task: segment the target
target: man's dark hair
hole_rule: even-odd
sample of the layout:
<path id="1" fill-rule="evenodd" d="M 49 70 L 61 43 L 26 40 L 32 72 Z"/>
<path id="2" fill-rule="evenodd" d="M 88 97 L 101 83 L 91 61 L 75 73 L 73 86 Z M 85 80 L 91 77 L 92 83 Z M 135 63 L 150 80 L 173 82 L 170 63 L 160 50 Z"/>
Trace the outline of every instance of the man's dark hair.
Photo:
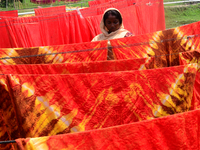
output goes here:
<path id="1" fill-rule="evenodd" d="M 104 15 L 103 20 L 105 25 L 105 21 L 109 16 L 110 15 L 115 16 L 119 21 L 121 26 L 122 22 L 122 17 L 120 13 L 116 10 L 111 10 L 107 11 Z"/>

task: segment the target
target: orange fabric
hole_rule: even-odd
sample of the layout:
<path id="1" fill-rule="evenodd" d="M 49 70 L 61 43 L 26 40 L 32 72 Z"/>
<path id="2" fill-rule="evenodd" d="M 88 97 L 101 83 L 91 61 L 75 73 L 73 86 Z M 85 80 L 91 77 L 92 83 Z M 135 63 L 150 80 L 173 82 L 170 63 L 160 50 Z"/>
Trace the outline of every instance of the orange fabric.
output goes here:
<path id="1" fill-rule="evenodd" d="M 0 132 L 1 136 L 0 137 L 0 141 L 5 141 L 10 140 L 10 137 L 7 131 L 7 127 L 8 128 L 6 125 L 1 112 L 0 110 Z M 3 150 L 12 150 L 14 148 L 13 145 L 14 144 L 0 144 L 0 149 Z"/>
<path id="2" fill-rule="evenodd" d="M 50 7 L 46 8 L 42 8 L 34 9 L 35 13 L 35 16 L 45 16 L 57 14 L 66 13 L 66 6 L 64 5 L 62 6 Z"/>
<path id="3" fill-rule="evenodd" d="M 119 8 L 124 18 L 124 24 L 125 28 L 131 32 L 136 35 L 141 34 L 152 32 L 165 29 L 164 14 L 164 10 L 162 0 L 158 0 L 158 2 L 153 2 L 153 6 L 145 5 L 149 2 L 143 1 L 136 4 L 138 5 L 131 5 L 126 1 L 121 1 L 117 3 L 112 3 L 105 6 L 101 8 L 93 8 L 81 9 L 80 11 L 82 14 L 77 13 L 77 11 L 74 11 L 66 13 L 65 10 L 65 6 L 35 9 L 36 16 L 30 17 L 5 17 L 1 18 L 2 27 L 0 27 L 2 31 L 0 31 L 3 41 L 0 42 L 0 48 L 32 47 L 52 45 L 58 45 L 76 43 L 89 42 L 98 34 L 98 30 L 96 28 L 100 23 L 97 15 L 101 14 L 103 11 L 109 7 L 114 7 Z M 87 16 L 94 16 L 87 20 Z"/>
<path id="4" fill-rule="evenodd" d="M 99 42 L 86 43 L 74 44 L 65 45 L 47 46 L 42 47 L 24 48 L 10 48 L 0 49 L 0 64 L 10 65 L 21 64 L 46 64 L 63 63 L 76 62 L 80 62 L 87 61 L 85 62 L 93 61 L 97 61 L 106 60 L 107 58 L 107 41 L 101 41 Z"/>
<path id="5" fill-rule="evenodd" d="M 4 40 L 4 42 L 0 42 L 0 47 L 3 48 L 29 47 L 43 46 L 49 45 L 58 45 L 75 43 L 90 42 L 94 36 L 93 37 L 94 33 L 90 33 L 94 30 L 90 29 L 87 23 L 85 18 L 81 18 L 77 13 L 77 11 L 75 11 L 68 13 L 64 13 L 56 15 L 44 16 L 24 17 L 6 18 L 2 18 L 1 23 L 3 24 L 1 27 L 2 31 L 0 31 L 2 33 L 2 37 Z"/>
<path id="6" fill-rule="evenodd" d="M 13 104 L 10 96 L 9 96 L 7 84 L 7 77 L 3 75 L 0 75 L 0 81 L 3 83 L 0 86 L 0 92 L 2 96 L 1 96 L 0 100 L 2 104 L 1 106 L 0 104 L 0 117 L 1 115 L 0 121 L 1 121 L 0 125 L 0 129 L 3 129 L 1 130 L 0 131 L 0 141 L 5 141 L 13 139 L 13 141 L 17 137 L 21 135 L 17 132 L 13 132 L 12 133 L 13 129 L 19 128 L 18 127 L 17 123 L 18 124 L 17 120 L 15 116 L 15 111 L 12 105 Z M 0 149 L 4 150 L 11 149 L 13 148 L 13 144 L 0 144 Z M 6 118 L 10 118 L 10 124 L 6 119 Z M 2 101 L 3 99 L 7 99 L 6 101 Z M 6 112 L 11 112 L 8 114 L 6 114 Z"/>
<path id="7" fill-rule="evenodd" d="M 88 25 L 88 27 L 92 30 L 91 34 L 92 32 L 92 37 L 94 37 L 99 34 L 101 33 L 101 31 L 99 25 L 101 21 L 102 17 L 102 15 L 94 15 L 96 16 L 92 16 L 86 17 L 86 22 Z"/>
<path id="8" fill-rule="evenodd" d="M 97 9 L 97 14 L 99 15 L 104 14 L 104 11 L 110 8 L 114 8 L 119 9 L 124 8 L 128 6 L 127 1 L 120 1 L 120 2 L 108 4 L 103 6 L 98 6 Z"/>
<path id="9" fill-rule="evenodd" d="M 135 35 L 139 35 L 153 32 L 161 30 L 165 30 L 165 22 L 164 7 L 163 2 L 162 0 L 154 1 L 149 6 L 149 1 L 144 0 L 144 1 L 137 2 L 133 6 L 134 1 L 132 0 L 131 1 L 127 0 L 128 1 L 123 1 L 106 5 L 106 6 L 101 7 L 101 6 L 83 9 L 82 8 L 81 12 L 84 17 L 90 17 L 88 18 L 98 20 L 94 18 L 99 15 L 102 15 L 104 11 L 108 8 L 117 8 L 121 13 L 123 18 L 124 28 L 128 30 L 134 34 Z M 99 26 L 100 22 L 101 21 L 97 22 L 94 23 L 97 23 L 92 25 L 94 26 Z M 93 22 L 92 20 L 91 23 Z"/>
<path id="10" fill-rule="evenodd" d="M 194 110 L 196 111 L 187 112 L 180 114 L 165 117 L 146 121 L 119 126 L 115 126 L 110 128 L 96 130 L 79 133 L 69 134 L 65 134 L 54 136 L 35 138 L 20 139 L 16 140 L 18 145 L 18 150 L 36 150 L 43 146 L 43 150 L 51 150 L 72 149 L 83 150 L 88 149 L 95 148 L 95 150 L 110 149 L 116 150 L 123 149 L 129 149 L 133 150 L 144 149 L 152 150 L 159 149 L 186 149 L 195 150 L 199 149 L 200 124 L 199 119 L 200 110 Z"/>
<path id="11" fill-rule="evenodd" d="M 95 6 L 99 4 L 101 3 L 98 1 L 88 1 L 89 7 Z"/>
<path id="12" fill-rule="evenodd" d="M 137 1 L 135 5 L 134 4 L 136 11 L 136 15 L 138 20 L 137 21 L 139 25 L 135 28 L 138 28 L 134 30 L 137 32 L 135 33 L 136 35 L 150 33 L 161 30 L 165 30 L 165 20 L 164 7 L 163 0 L 157 0 L 153 1 L 143 0 L 143 1 L 138 3 Z M 134 24 L 133 20 L 132 23 L 133 24 Z"/>
<path id="13" fill-rule="evenodd" d="M 187 52 L 179 53 L 180 64 L 185 64 L 196 63 L 198 64 L 197 68 L 197 73 L 195 79 L 194 89 L 193 94 L 194 92 L 193 99 L 193 106 L 194 108 L 192 109 L 199 109 L 200 107 L 200 63 L 199 65 L 200 61 L 199 59 L 200 57 L 200 51 L 198 50 L 194 50 L 196 51 Z"/>
<path id="14" fill-rule="evenodd" d="M 191 24 L 190 24 L 172 29 L 165 30 L 152 33 L 144 35 L 137 36 L 124 38 L 122 39 L 118 39 L 110 40 L 110 42 L 113 48 L 114 56 L 115 54 L 115 59 L 127 59 L 142 58 L 155 56 L 159 56 L 160 57 L 156 57 L 155 62 L 157 67 L 165 67 L 179 65 L 179 60 L 178 53 L 181 52 L 193 50 L 198 49 L 200 48 L 200 40 L 199 33 L 200 35 L 200 30 L 198 30 L 200 27 L 200 22 L 196 22 Z M 169 54 L 174 54 L 172 55 Z"/>
<path id="15" fill-rule="evenodd" d="M 1 75 L 0 78 L 1 84 L 0 89 L 2 94 L 0 102 L 5 105 L 0 105 L 0 110 L 6 125 L 8 134 L 10 139 L 30 137 L 49 136 L 64 133 L 70 133 L 91 130 L 119 125 L 170 115 L 187 111 L 191 109 L 193 85 L 196 73 L 196 64 L 189 64 L 189 65 L 167 68 L 136 71 L 117 72 L 61 75 Z M 3 141 L 4 137 L 2 133 L 1 139 Z"/>
<path id="16" fill-rule="evenodd" d="M 0 11 L 0 17 L 18 17 L 18 10 L 12 10 L 10 11 Z M 2 27 L 2 24 L 1 25 Z"/>
<path id="17" fill-rule="evenodd" d="M 101 8 L 102 7 L 114 4 L 117 4 L 121 2 L 125 2 L 128 3 L 128 6 L 133 5 L 133 3 L 137 2 L 141 2 L 141 0 L 140 1 L 134 0 L 126 0 L 128 1 L 124 0 L 100 0 L 102 1 L 98 0 L 94 0 L 96 1 L 88 1 L 89 6 L 90 8 L 95 7 Z"/>
<path id="18" fill-rule="evenodd" d="M 105 72 L 124 71 L 132 70 L 136 70 L 153 69 L 154 67 L 154 59 L 153 57 L 151 58 L 133 59 L 128 60 L 112 61 L 102 61 L 88 62 L 72 63 L 52 64 L 39 64 L 27 65 L 29 64 L 23 65 L 0 65 L 0 73 L 3 74 L 69 74 L 86 73 Z"/>
<path id="19" fill-rule="evenodd" d="M 4 48 L 8 47 L 12 47 L 10 40 L 11 37 L 10 36 L 8 33 L 6 26 L 6 23 L 4 18 L 2 18 L 1 20 L 0 18 L 0 23 L 1 25 L 0 30 L 0 34 L 2 37 L 0 41 L 0 47 L 4 47 Z"/>

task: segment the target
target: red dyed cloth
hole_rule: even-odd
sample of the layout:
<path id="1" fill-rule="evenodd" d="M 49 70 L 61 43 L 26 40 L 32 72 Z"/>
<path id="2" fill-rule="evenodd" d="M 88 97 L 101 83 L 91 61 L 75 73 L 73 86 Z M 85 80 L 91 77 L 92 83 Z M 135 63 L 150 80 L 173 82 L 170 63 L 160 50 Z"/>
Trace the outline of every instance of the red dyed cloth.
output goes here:
<path id="1" fill-rule="evenodd" d="M 92 32 L 92 37 L 94 37 L 99 34 L 101 33 L 101 32 L 100 28 L 98 24 L 100 24 L 102 17 L 102 15 L 94 15 L 96 16 L 92 16 L 86 17 L 86 22 L 88 26 L 92 31 L 91 34 Z"/>
<path id="2" fill-rule="evenodd" d="M 153 150 L 158 149 L 186 149 L 195 150 L 199 149 L 200 121 L 199 123 L 200 115 L 200 110 L 194 110 L 196 111 L 187 112 L 180 114 L 165 117 L 151 120 L 134 123 L 118 126 L 79 133 L 69 134 L 65 134 L 54 136 L 34 138 L 21 139 L 17 139 L 18 149 L 21 150 L 28 150 L 30 146 L 33 149 L 39 149 L 41 146 L 45 150 L 75 149 L 79 150 L 95 148 L 96 150 L 109 149 L 117 150 L 122 149 L 130 149 L 134 150 L 143 149 Z"/>
<path id="3" fill-rule="evenodd" d="M 98 41 L 96 42 L 85 43 L 75 44 L 62 45 L 50 46 L 39 47 L 25 48 L 10 48 L 0 49 L 0 64 L 10 65 L 21 64 L 49 64 L 60 63 L 79 62 L 83 62 L 107 60 L 107 41 Z"/>
<path id="4" fill-rule="evenodd" d="M 2 39 L 4 39 L 4 42 L 0 41 L 0 47 L 3 48 L 29 47 L 31 47 L 53 45 L 59 45 L 75 43 L 90 42 L 94 36 L 95 34 L 96 33 L 91 33 L 93 30 L 89 28 L 87 24 L 86 19 L 80 17 L 77 13 L 77 11 L 72 11 L 74 12 L 67 13 L 57 14 L 59 15 L 41 16 L 37 17 L 37 16 L 32 17 L 8 18 L 2 18 L 1 23 L 6 26 L 2 26 L 2 31 L 1 29 L 0 33 L 2 33 Z"/>
<path id="5" fill-rule="evenodd" d="M 153 69 L 154 67 L 154 59 L 153 57 L 151 58 L 133 59 L 127 60 L 123 60 L 115 61 L 117 60 L 111 61 L 105 61 L 85 62 L 76 63 L 48 64 L 39 64 L 11 65 L 0 65 L 0 73 L 3 74 L 68 74 L 87 73 L 104 72 L 108 72 L 123 71 L 136 70 Z"/>
<path id="6" fill-rule="evenodd" d="M 2 37 L 0 41 L 0 47 L 4 47 L 4 48 L 8 47 L 12 47 L 12 43 L 11 45 L 12 42 L 10 42 L 10 38 L 11 38 L 9 34 L 8 35 L 7 26 L 5 21 L 2 17 L 2 19 L 0 19 L 0 23 L 1 25 L 0 30 L 0 34 Z"/>
<path id="7" fill-rule="evenodd" d="M 100 4 L 100 2 L 95 0 L 96 1 L 88 1 L 89 7 L 95 6 L 99 4 Z"/>
<path id="8" fill-rule="evenodd" d="M 200 30 L 198 30 L 200 26 L 200 22 L 196 22 L 194 23 L 172 29 L 170 29 L 162 31 L 158 31 L 153 33 L 137 36 L 118 39 L 115 39 L 110 41 L 112 46 L 114 55 L 115 55 L 115 59 L 127 59 L 142 58 L 156 56 L 155 58 L 155 62 L 157 67 L 165 67 L 179 65 L 179 57 L 178 53 L 181 52 L 194 50 L 200 48 L 200 40 L 199 33 L 200 35 Z"/>
<path id="9" fill-rule="evenodd" d="M 89 17 L 91 21 L 93 18 L 96 22 L 90 21 L 91 26 L 95 26 L 99 28 L 100 21 L 99 17 L 101 18 L 104 11 L 108 8 L 113 7 L 119 9 L 122 15 L 123 19 L 123 23 L 125 28 L 136 35 L 144 34 L 153 32 L 161 30 L 165 30 L 165 21 L 164 10 L 163 1 L 161 0 L 149 4 L 149 1 L 144 1 L 140 2 L 136 2 L 135 6 L 134 4 L 133 6 L 134 1 L 122 1 L 115 3 L 108 4 L 103 6 L 89 8 L 83 9 L 81 9 L 81 12 L 84 17 Z M 98 28 L 96 33 L 101 33 L 100 28 L 99 30 Z M 98 19 L 95 18 L 97 17 Z"/>
<path id="10" fill-rule="evenodd" d="M 195 79 L 194 89 L 193 94 L 194 92 L 193 99 L 193 104 L 192 104 L 194 108 L 192 109 L 199 109 L 200 107 L 200 63 L 199 65 L 200 61 L 200 51 L 198 50 L 194 50 L 196 51 L 187 52 L 179 53 L 179 56 L 180 64 L 184 64 L 197 63 L 198 67 L 197 65 L 198 70 L 197 68 L 197 73 Z"/>
<path id="11" fill-rule="evenodd" d="M 154 3 L 150 6 L 151 5 L 146 5 L 146 1 L 141 2 L 141 5 L 131 5 L 130 7 L 127 1 L 121 1 L 117 3 L 113 3 L 108 5 L 101 8 L 89 8 L 80 10 L 81 14 L 74 11 L 66 13 L 65 6 L 35 9 L 36 16 L 32 17 L 27 17 L 1 18 L 2 27 L 1 25 L 1 31 L 0 31 L 3 41 L 0 41 L 0 48 L 32 47 L 52 45 L 59 45 L 75 43 L 90 42 L 96 35 L 100 33 L 99 27 L 100 21 L 102 16 L 97 16 L 103 13 L 106 8 L 110 7 L 114 7 L 119 8 L 124 18 L 124 24 L 125 28 L 131 32 L 136 35 L 141 34 L 152 32 L 165 29 L 164 10 L 162 0 L 158 2 Z M 88 19 L 87 17 L 93 15 Z M 144 16 L 148 16 L 147 18 Z"/>
<path id="12" fill-rule="evenodd" d="M 8 130 L 1 132 L 0 141 L 6 140 L 4 134 L 9 134 L 9 140 L 13 139 L 31 137 L 49 136 L 58 134 L 85 131 L 125 124 L 170 115 L 187 111 L 191 109 L 193 86 L 196 73 L 196 65 L 189 65 L 167 68 L 136 71 L 115 72 L 101 73 L 78 74 L 62 75 L 9 75 L 0 75 L 0 86 L 1 96 L 0 103 L 4 104 L 0 106 L 0 111 Z"/>
<path id="13" fill-rule="evenodd" d="M 18 17 L 18 10 L 12 10 L 10 11 L 0 11 L 0 17 Z M 1 25 L 2 27 L 2 24 Z"/>
<path id="14" fill-rule="evenodd" d="M 92 1 L 88 1 L 89 6 L 90 8 L 93 7 L 102 7 L 106 5 L 117 3 L 122 1 L 126 2 L 126 0 L 94 0 Z M 128 0 L 127 2 L 133 1 L 137 1 L 135 0 Z"/>
<path id="15" fill-rule="evenodd" d="M 42 8 L 34 9 L 35 13 L 35 16 L 46 16 L 58 14 L 66 13 L 66 6 L 64 5 L 62 6 L 50 7 L 46 8 Z M 51 0 L 48 1 L 50 2 Z"/>

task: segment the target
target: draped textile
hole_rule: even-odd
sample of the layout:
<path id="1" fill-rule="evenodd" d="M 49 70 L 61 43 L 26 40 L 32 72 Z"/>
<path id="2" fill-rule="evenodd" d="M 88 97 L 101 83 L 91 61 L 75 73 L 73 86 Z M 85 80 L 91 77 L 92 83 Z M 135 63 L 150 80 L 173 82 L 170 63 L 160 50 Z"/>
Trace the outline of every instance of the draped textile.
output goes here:
<path id="1" fill-rule="evenodd" d="M 65 45 L 51 46 L 38 47 L 26 48 L 10 48 L 0 49 L 0 64 L 8 65 L 23 64 L 49 64 L 60 63 L 79 62 L 83 62 L 107 60 L 107 41 L 101 41 L 99 42 L 92 42 L 88 43 L 72 44 Z"/>
<path id="2" fill-rule="evenodd" d="M 136 14 L 133 18 L 136 16 L 137 16 L 137 21 L 138 25 L 134 31 L 136 32 L 136 35 L 150 33 L 157 31 L 163 30 L 167 29 L 165 27 L 165 20 L 164 7 L 163 0 L 158 0 L 152 1 L 144 0 L 138 3 L 137 1 L 136 4 L 129 8 L 132 9 L 134 6 L 135 8 Z M 131 23 L 133 24 L 136 23 L 132 21 Z M 127 22 L 129 21 L 128 19 Z"/>
<path id="3" fill-rule="evenodd" d="M 123 1 L 127 1 L 125 0 L 96 0 L 92 1 L 88 1 L 89 7 L 103 7 L 103 6 L 115 3 L 117 3 Z M 131 1 L 133 0 L 129 0 L 127 2 Z"/>
<path id="4" fill-rule="evenodd" d="M 127 1 L 121 1 L 119 2 L 110 4 L 102 6 L 97 7 L 97 14 L 100 15 L 104 14 L 104 11 L 110 8 L 114 8 L 118 9 L 128 7 Z"/>
<path id="5" fill-rule="evenodd" d="M 141 4 L 128 6 L 130 5 L 125 1 L 121 1 L 117 3 L 113 3 L 103 7 L 104 8 L 89 8 L 80 10 L 81 14 L 76 11 L 69 12 L 65 13 L 65 6 L 35 9 L 37 16 L 29 17 L 12 17 L 10 18 L 6 17 L 2 17 L 0 22 L 2 26 L 0 26 L 1 30 L 0 30 L 2 41 L 0 41 L 0 48 L 32 47 L 52 45 L 59 45 L 75 43 L 89 42 L 99 33 L 99 29 L 97 29 L 100 23 L 98 15 L 102 13 L 107 7 L 114 7 L 119 8 L 124 18 L 124 24 L 125 28 L 136 35 L 165 29 L 164 14 L 164 10 L 162 0 L 157 1 L 150 6 L 145 4 L 148 2 L 141 2 Z M 92 17 L 87 18 L 86 16 L 91 16 L 84 13 L 89 13 L 92 11 Z M 147 14 L 148 18 L 144 18 Z M 147 10 L 149 11 L 144 11 L 144 9 Z"/>
<path id="6" fill-rule="evenodd" d="M 198 30 L 200 26 L 200 22 L 196 22 L 191 24 L 190 24 L 171 29 L 166 30 L 138 36 L 130 37 L 119 39 L 110 40 L 110 42 L 113 48 L 113 52 L 115 57 L 115 59 L 127 59 L 142 58 L 154 56 L 158 56 L 160 57 L 155 57 L 155 63 L 157 67 L 165 67 L 179 65 L 179 57 L 178 53 L 180 52 L 189 51 L 197 49 L 199 49 L 200 45 L 200 40 L 199 33 L 200 35 L 200 30 Z"/>
<path id="7" fill-rule="evenodd" d="M 12 65 L 0 65 L 0 73 L 3 74 L 69 74 L 86 73 L 105 72 L 123 71 L 136 70 L 153 69 L 154 67 L 154 59 L 152 56 L 151 58 L 133 59 L 126 60 L 102 61 L 88 62 L 70 63 L 66 63 L 58 64 L 60 63 L 54 64 L 38 64 Z"/>
<path id="8" fill-rule="evenodd" d="M 100 27 L 100 23 L 102 18 L 102 15 L 94 15 L 96 16 L 92 16 L 86 17 L 86 22 L 88 26 L 92 31 L 91 33 L 91 37 L 95 37 L 97 35 L 101 33 Z"/>
<path id="9" fill-rule="evenodd" d="M 0 17 L 18 17 L 18 10 L 12 10 L 10 11 L 0 11 Z"/>
<path id="10" fill-rule="evenodd" d="M 1 142 L 3 139 L 3 141 L 7 141 L 10 140 L 9 134 L 8 134 L 6 125 L 2 115 L 0 111 L 1 118 L 0 116 L 0 134 L 1 134 L 0 138 Z M 14 148 L 12 144 L 0 144 L 0 149 L 3 150 L 10 150 L 14 149 Z"/>
<path id="11" fill-rule="evenodd" d="M 95 6 L 99 4 L 101 3 L 98 1 L 88 1 L 89 7 Z"/>
<path id="12" fill-rule="evenodd" d="M 139 23 L 139 19 L 137 13 L 146 13 L 144 12 L 137 12 L 136 10 L 136 6 L 128 6 L 128 7 L 120 9 L 123 19 L 124 28 L 126 29 L 135 35 L 137 35 L 141 34 L 141 30 L 139 30 L 139 27 L 143 26 L 143 28 L 145 28 L 144 26 L 151 26 L 150 24 L 146 25 L 148 24 L 143 24 L 143 25 Z M 161 24 L 163 23 L 161 22 L 160 22 Z M 163 30 L 165 29 L 164 27 Z M 156 31 L 159 29 L 155 30 Z M 155 13 L 157 13 L 156 11 Z M 147 31 L 146 33 L 148 33 Z"/>
<path id="13" fill-rule="evenodd" d="M 41 25 L 40 25 L 42 29 L 42 33 L 43 32 L 45 33 L 45 37 L 44 40 L 45 38 L 45 43 L 42 45 L 36 45 L 30 47 L 39 46 L 47 45 L 45 46 L 52 45 L 60 45 L 65 44 L 64 41 L 64 39 L 62 35 L 62 28 L 61 28 L 59 20 L 62 19 L 66 18 L 61 15 L 63 14 L 58 14 L 60 15 L 43 16 L 37 18 L 40 18 L 40 21 L 39 21 Z M 44 35 L 40 34 L 42 36 L 44 36 Z M 72 37 L 74 36 L 73 34 Z M 64 28 L 63 30 L 65 30 Z"/>
<path id="14" fill-rule="evenodd" d="M 37 16 L 32 17 L 8 18 L 2 18 L 1 22 L 3 26 L 1 26 L 2 30 L 0 30 L 0 33 L 2 33 L 2 38 L 4 42 L 0 41 L 0 47 L 3 48 L 29 47 L 31 47 L 53 45 L 59 45 L 75 43 L 90 42 L 94 36 L 93 37 L 94 33 L 90 33 L 94 30 L 90 29 L 87 25 L 86 19 L 80 17 L 77 13 L 77 11 L 72 11 L 74 12 L 60 14 L 56 15 L 46 16 L 41 16 L 37 17 Z"/>
<path id="15" fill-rule="evenodd" d="M 9 36 L 10 47 L 32 47 L 36 45 L 40 46 L 44 44 L 42 40 L 41 28 L 39 24 L 39 19 L 36 17 L 21 17 L 17 18 L 4 18 L 5 23 L 7 31 L 8 36 Z M 6 48 L 9 47 L 9 46 L 4 44 L 4 45 L 1 46 Z"/>
<path id="16" fill-rule="evenodd" d="M 7 132 L 10 139 L 30 137 L 48 136 L 65 133 L 70 133 L 90 130 L 109 127 L 119 125 L 170 115 L 187 111 L 191 109 L 193 85 L 195 79 L 196 69 L 196 64 L 190 64 L 188 65 L 168 68 L 144 70 L 140 71 L 113 72 L 103 73 L 76 74 L 66 75 L 0 75 L 0 85 L 1 97 L 0 102 L 4 105 L 0 105 L 0 111 L 7 127 Z M 3 134 L 1 134 L 0 140 L 5 140 Z"/>
<path id="17" fill-rule="evenodd" d="M 97 8 L 83 8 L 85 9 L 80 9 L 80 11 L 83 17 L 94 16 L 94 15 L 98 15 L 97 12 Z"/>
<path id="18" fill-rule="evenodd" d="M 165 18 L 163 0 L 153 1 L 151 5 L 147 5 L 148 2 L 149 4 L 149 1 L 137 2 L 134 6 L 132 3 L 136 1 L 130 1 L 126 0 L 128 1 L 122 1 L 117 3 L 106 5 L 108 6 L 101 7 L 97 7 L 97 14 L 103 14 L 103 13 L 106 9 L 111 7 L 119 9 L 123 17 L 123 21 L 125 28 L 126 29 L 130 31 L 136 35 L 144 34 L 153 32 L 161 30 L 165 30 Z M 132 5 L 127 4 L 129 3 L 132 4 Z"/>
<path id="19" fill-rule="evenodd" d="M 35 16 L 46 16 L 53 15 L 57 14 L 66 13 L 66 6 L 64 5 L 62 6 L 50 7 L 46 8 L 42 8 L 34 9 L 35 13 Z"/>
<path id="20" fill-rule="evenodd" d="M 197 71 L 195 79 L 194 89 L 193 102 L 194 109 L 199 109 L 200 107 L 200 63 L 199 65 L 200 61 L 200 51 L 198 50 L 194 50 L 196 51 L 187 52 L 179 53 L 180 64 L 184 64 L 197 63 L 198 67 L 197 65 Z"/>
<path id="21" fill-rule="evenodd" d="M 41 23 L 40 19 L 37 17 L 21 17 L 17 18 L 4 18 L 3 22 L 4 21 L 5 22 L 7 33 L 9 37 L 9 43 L 11 44 L 7 45 L 2 43 L 1 48 L 5 48 L 20 47 L 26 47 L 41 46 L 45 44 L 45 42 L 43 39 L 42 35 L 45 35 L 45 32 L 42 32 L 45 30 L 42 30 Z M 6 34 L 1 36 L 6 36 Z"/>
<path id="22" fill-rule="evenodd" d="M 11 140 L 11 138 L 13 135 L 16 136 L 13 138 L 12 139 L 16 139 L 17 138 L 14 138 L 19 136 L 20 135 L 16 132 L 9 132 L 13 130 L 14 130 L 19 127 L 17 125 L 16 127 L 17 121 L 15 115 L 13 106 L 12 105 L 11 97 L 9 95 L 7 85 L 7 77 L 3 75 L 0 75 L 0 83 L 1 81 L 0 90 L 1 96 L 0 100 L 2 105 L 0 105 L 0 137 L 0 141 L 2 141 Z M 12 144 L 0 144 L 0 149 L 3 150 L 13 149 L 14 148 Z M 10 122 L 8 125 L 6 119 L 7 117 L 10 118 Z M 4 113 L 6 112 L 11 112 L 8 114 Z M 5 101 L 3 100 L 8 99 Z"/>
<path id="23" fill-rule="evenodd" d="M 8 34 L 6 26 L 7 26 L 4 19 L 2 19 L 4 18 L 0 19 L 0 34 L 2 38 L 1 37 L 0 43 L 0 47 L 12 47 L 10 39 L 10 35 Z"/>
<path id="24" fill-rule="evenodd" d="M 100 21 L 102 20 L 96 19 L 96 17 L 99 18 L 98 14 L 99 15 L 102 15 L 103 13 L 106 9 L 111 7 L 119 9 L 122 15 L 123 19 L 123 23 L 125 28 L 136 35 L 144 34 L 153 32 L 161 30 L 165 30 L 165 21 L 164 8 L 163 1 L 161 0 L 158 1 L 153 1 L 151 5 L 146 5 L 150 2 L 148 1 L 136 2 L 136 4 L 135 5 L 131 5 L 133 1 L 122 1 L 117 3 L 111 4 L 106 5 L 108 6 L 100 7 L 95 7 L 83 9 L 81 9 L 81 13 L 84 17 L 92 19 L 95 19 L 95 20 L 94 24 L 91 20 L 92 26 L 94 26 L 95 28 L 95 26 L 99 27 Z M 100 33 L 100 29 L 99 31 L 97 30 L 98 35 Z M 131 4 L 129 6 L 128 2 Z"/>
<path id="25" fill-rule="evenodd" d="M 97 7 L 98 7 L 99 4 L 100 6 L 104 4 L 113 3 L 120 1 L 123 1 L 121 0 L 96 0 L 94 1 L 90 1 L 88 2 L 89 6 L 93 4 L 95 4 L 92 6 Z"/>
<path id="26" fill-rule="evenodd" d="M 36 150 L 42 147 L 45 150 L 75 149 L 79 150 L 95 148 L 96 150 L 109 149 L 117 150 L 120 149 L 130 149 L 134 150 L 143 149 L 153 150 L 158 149 L 186 149 L 195 150 L 199 149 L 200 124 L 199 119 L 200 110 L 196 110 L 192 111 L 179 114 L 151 120 L 134 123 L 102 129 L 95 130 L 79 133 L 69 134 L 65 134 L 54 136 L 34 138 L 21 139 L 17 139 L 18 149 L 21 150 L 30 150 L 31 147 L 32 150 Z"/>

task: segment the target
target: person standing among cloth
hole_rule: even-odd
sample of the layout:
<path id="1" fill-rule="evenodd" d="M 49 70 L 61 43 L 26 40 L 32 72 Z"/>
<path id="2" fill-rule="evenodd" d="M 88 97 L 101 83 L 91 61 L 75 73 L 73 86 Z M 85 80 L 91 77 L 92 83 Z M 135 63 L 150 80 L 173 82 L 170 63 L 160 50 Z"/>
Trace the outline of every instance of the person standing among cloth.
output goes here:
<path id="1" fill-rule="evenodd" d="M 92 42 L 95 41 L 108 40 L 114 39 L 127 37 L 134 36 L 134 34 L 125 29 L 124 28 L 123 23 L 122 16 L 119 10 L 118 10 L 114 8 L 108 8 L 104 13 L 100 24 L 100 28 L 102 33 L 93 38 Z M 108 41 L 108 52 L 107 59 L 109 60 L 113 60 L 114 58 L 113 52 L 112 49 L 110 42 L 111 41 Z"/>

